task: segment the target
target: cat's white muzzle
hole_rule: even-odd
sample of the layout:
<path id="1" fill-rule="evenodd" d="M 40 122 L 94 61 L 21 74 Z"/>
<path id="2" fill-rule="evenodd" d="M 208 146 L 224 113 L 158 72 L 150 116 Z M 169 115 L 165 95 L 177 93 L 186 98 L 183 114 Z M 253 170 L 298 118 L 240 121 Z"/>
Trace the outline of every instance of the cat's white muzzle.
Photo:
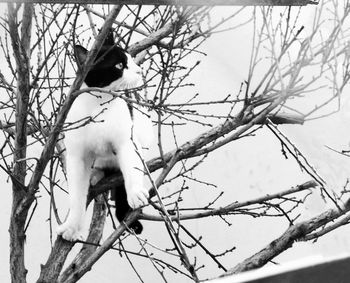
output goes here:
<path id="1" fill-rule="evenodd" d="M 123 70 L 123 76 L 119 79 L 111 84 L 110 88 L 115 90 L 126 89 L 134 88 L 142 85 L 143 81 L 142 80 L 142 69 L 135 63 L 133 59 L 130 55 L 126 53 L 126 54 L 128 58 L 128 67 Z"/>
<path id="2" fill-rule="evenodd" d="M 139 70 L 132 69 L 128 68 L 129 69 L 124 69 L 123 73 L 123 77 L 121 79 L 125 85 L 126 88 L 132 88 L 137 87 L 142 85 L 142 79 L 141 72 L 141 68 L 137 66 Z"/>

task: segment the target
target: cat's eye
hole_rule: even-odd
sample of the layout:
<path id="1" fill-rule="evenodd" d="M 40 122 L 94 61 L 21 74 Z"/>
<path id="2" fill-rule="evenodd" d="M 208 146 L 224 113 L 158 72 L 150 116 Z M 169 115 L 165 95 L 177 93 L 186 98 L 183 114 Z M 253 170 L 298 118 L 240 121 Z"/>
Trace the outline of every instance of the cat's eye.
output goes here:
<path id="1" fill-rule="evenodd" d="M 122 70 L 123 68 L 123 64 L 121 63 L 117 63 L 115 66 L 117 69 Z"/>

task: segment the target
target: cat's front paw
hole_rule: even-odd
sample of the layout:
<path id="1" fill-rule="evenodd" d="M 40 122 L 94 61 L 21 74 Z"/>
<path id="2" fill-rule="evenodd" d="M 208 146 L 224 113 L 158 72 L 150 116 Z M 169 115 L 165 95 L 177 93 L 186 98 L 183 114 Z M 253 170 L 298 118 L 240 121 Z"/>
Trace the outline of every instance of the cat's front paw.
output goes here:
<path id="1" fill-rule="evenodd" d="M 128 203 L 132 209 L 136 209 L 140 207 L 148 204 L 149 193 L 147 189 L 142 186 L 135 188 L 127 192 L 127 199 Z"/>
<path id="2" fill-rule="evenodd" d="M 66 222 L 62 224 L 59 226 L 58 227 L 56 231 L 58 235 L 61 235 L 65 240 L 74 242 L 75 241 L 79 240 L 83 240 L 83 238 L 80 227 L 78 225 L 74 225 L 66 221 Z"/>

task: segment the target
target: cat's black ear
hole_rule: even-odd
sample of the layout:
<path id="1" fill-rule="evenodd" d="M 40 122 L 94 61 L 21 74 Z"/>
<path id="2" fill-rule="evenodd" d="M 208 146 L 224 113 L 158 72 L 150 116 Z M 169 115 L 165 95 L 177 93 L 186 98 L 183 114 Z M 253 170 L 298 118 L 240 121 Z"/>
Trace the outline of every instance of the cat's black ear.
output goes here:
<path id="1" fill-rule="evenodd" d="M 86 60 L 88 51 L 88 50 L 83 47 L 79 45 L 75 45 L 74 49 L 75 53 L 75 56 L 79 67 L 80 69 Z"/>
<path id="2" fill-rule="evenodd" d="M 103 45 L 107 45 L 110 46 L 115 44 L 113 30 L 111 27 L 106 37 Z"/>

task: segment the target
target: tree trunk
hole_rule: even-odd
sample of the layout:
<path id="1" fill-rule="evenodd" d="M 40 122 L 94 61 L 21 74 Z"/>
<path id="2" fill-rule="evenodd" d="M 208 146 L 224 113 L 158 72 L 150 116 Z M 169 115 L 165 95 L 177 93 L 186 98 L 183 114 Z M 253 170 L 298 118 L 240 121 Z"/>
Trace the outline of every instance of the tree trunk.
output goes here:
<path id="1" fill-rule="evenodd" d="M 27 194 L 27 190 L 25 186 L 26 164 L 27 132 L 26 134 L 28 108 L 30 85 L 30 46 L 33 6 L 32 4 L 24 4 L 21 32 L 20 36 L 18 28 L 17 12 L 12 3 L 8 3 L 8 19 L 13 51 L 16 62 L 17 78 L 16 105 L 15 140 L 14 161 L 14 165 L 12 177 L 12 189 L 13 195 L 11 217 L 9 232 L 10 234 L 10 269 L 12 282 L 26 282 L 26 275 L 27 271 L 25 267 L 24 258 L 25 227 L 28 211 L 33 199 L 32 197 L 27 206 L 22 206 L 21 202 L 24 198 L 28 198 Z"/>

